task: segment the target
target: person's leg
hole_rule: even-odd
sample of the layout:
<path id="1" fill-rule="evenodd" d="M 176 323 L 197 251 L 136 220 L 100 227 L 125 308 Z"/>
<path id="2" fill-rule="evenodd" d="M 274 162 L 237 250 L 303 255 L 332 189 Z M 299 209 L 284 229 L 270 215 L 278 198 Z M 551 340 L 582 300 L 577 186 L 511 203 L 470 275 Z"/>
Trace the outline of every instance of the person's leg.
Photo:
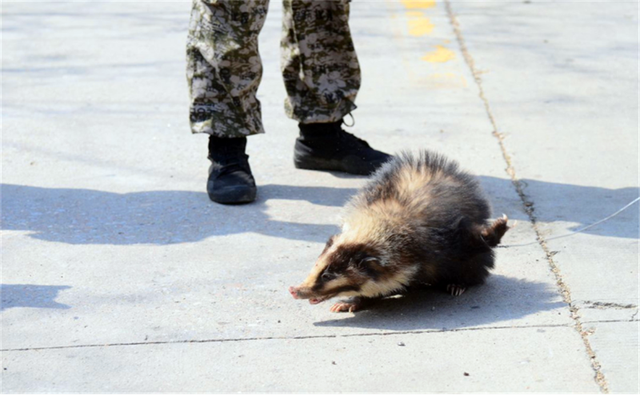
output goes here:
<path id="1" fill-rule="evenodd" d="M 262 66 L 258 48 L 258 35 L 265 21 L 269 0 L 194 0 L 192 11 L 187 44 L 187 79 L 189 84 L 191 101 L 190 118 L 192 132 L 213 134 L 219 137 L 241 137 L 264 132 L 261 120 L 261 109 L 256 94 L 262 75 Z"/>
<path id="2" fill-rule="evenodd" d="M 387 154 L 373 149 L 364 141 L 342 130 L 342 118 L 356 108 L 354 102 L 360 86 L 360 69 L 348 24 L 349 14 L 349 0 L 283 0 L 284 7 L 283 30 L 281 44 L 281 68 L 288 96 L 285 102 L 285 111 L 289 117 L 299 122 L 300 136 L 295 143 L 294 163 L 297 168 L 320 170 L 334 170 L 357 174 L 370 174 L 391 157 Z"/>
<path id="3" fill-rule="evenodd" d="M 282 57 L 281 68 L 288 96 L 285 102 L 285 110 L 288 116 L 304 124 L 337 122 L 357 107 L 354 103 L 360 84 L 360 68 L 348 25 L 349 11 L 349 0 L 329 0 L 325 1 L 305 0 L 284 0 L 283 29 L 281 43 L 281 53 Z"/>
<path id="4" fill-rule="evenodd" d="M 193 0 L 193 4 L 187 44 L 187 77 L 190 93 L 190 125 L 193 133 L 206 133 L 210 135 L 209 148 L 209 158 L 212 162 L 207 187 L 210 199 L 222 203 L 245 203 L 255 200 L 256 188 L 245 152 L 246 136 L 265 132 L 262 125 L 260 103 L 255 96 L 262 76 L 262 68 L 258 47 L 258 35 L 264 23 L 268 6 L 268 0 Z"/>

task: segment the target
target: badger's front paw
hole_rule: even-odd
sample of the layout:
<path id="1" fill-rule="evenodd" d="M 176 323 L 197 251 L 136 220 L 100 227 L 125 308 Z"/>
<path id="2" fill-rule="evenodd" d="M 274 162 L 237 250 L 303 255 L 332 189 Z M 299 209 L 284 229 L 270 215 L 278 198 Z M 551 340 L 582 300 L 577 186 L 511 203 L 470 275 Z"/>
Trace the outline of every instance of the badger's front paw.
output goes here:
<path id="1" fill-rule="evenodd" d="M 330 311 L 335 313 L 342 312 L 354 312 L 361 309 L 363 305 L 361 298 L 356 297 L 351 299 L 343 301 L 340 301 L 336 303 L 331 307 Z"/>

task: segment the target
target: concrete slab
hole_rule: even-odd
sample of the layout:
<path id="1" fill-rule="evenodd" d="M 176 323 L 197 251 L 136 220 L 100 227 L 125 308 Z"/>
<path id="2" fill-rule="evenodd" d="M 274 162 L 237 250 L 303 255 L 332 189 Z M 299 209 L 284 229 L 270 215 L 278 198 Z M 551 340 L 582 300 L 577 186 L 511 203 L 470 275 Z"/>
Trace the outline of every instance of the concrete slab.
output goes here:
<path id="1" fill-rule="evenodd" d="M 4 272 L 4 347 L 11 349 L 83 344 L 341 334 L 474 327 L 570 325 L 568 310 L 555 290 L 555 283 L 536 244 L 517 250 L 500 250 L 495 275 L 485 287 L 474 289 L 460 299 L 429 292 L 408 299 L 390 301 L 376 310 L 355 316 L 330 314 L 327 305 L 316 307 L 292 300 L 285 289 L 305 278 L 325 240 L 336 231 L 342 205 L 366 181 L 361 178 L 294 170 L 289 160 L 296 126 L 280 115 L 284 92 L 278 77 L 276 48 L 278 9 L 273 10 L 262 37 L 266 77 L 261 89 L 269 135 L 256 137 L 250 153 L 260 188 L 258 203 L 249 206 L 229 207 L 209 204 L 203 189 L 206 161 L 201 156 L 184 154 L 181 160 L 173 148 L 202 136 L 172 135 L 166 142 L 156 130 L 141 127 L 146 118 L 137 113 L 147 96 L 137 87 L 95 85 L 105 96 L 130 91 L 132 114 L 97 114 L 77 110 L 73 117 L 104 131 L 85 139 L 79 128 L 64 129 L 67 116 L 61 116 L 49 126 L 57 132 L 48 141 L 53 156 L 21 168 L 34 151 L 27 149 L 12 150 L 2 190 L 5 235 Z M 498 213 L 506 212 L 513 218 L 526 219 L 509 181 L 503 176 L 501 156 L 487 133 L 489 126 L 472 86 L 455 86 L 427 96 L 420 81 L 438 70 L 439 65 L 421 61 L 422 51 L 389 57 L 394 65 L 414 71 L 397 77 L 398 85 L 415 88 L 399 95 L 383 125 L 370 109 L 358 118 L 358 129 L 385 142 L 391 152 L 406 148 L 408 141 L 451 154 L 479 175 Z M 81 30 L 88 17 L 101 30 L 102 18 L 138 18 L 142 12 L 160 18 L 184 19 L 182 4 L 160 11 L 151 4 L 122 13 L 116 4 L 103 4 L 102 14 L 85 13 L 85 22 L 68 22 Z M 390 29 L 408 27 L 403 8 L 396 19 L 387 17 L 387 4 L 371 11 L 366 6 L 354 28 L 364 39 L 379 20 Z M 160 47 L 167 37 L 154 35 L 157 25 L 128 47 L 107 45 L 95 51 L 111 51 L 114 59 L 152 40 L 150 47 Z M 34 120 L 8 118 L 8 146 L 32 146 L 33 137 L 17 128 Z M 442 109 L 437 124 L 424 126 L 423 107 L 439 108 L 441 102 L 468 108 L 465 120 L 457 121 L 457 113 Z M 381 107 L 375 100 L 397 82 L 388 80 L 389 87 L 363 87 L 363 107 Z M 505 241 L 532 242 L 536 237 L 526 222 L 509 234 Z M 134 137 L 133 151 L 102 141 L 114 133 L 121 137 L 113 142 Z M 178 63 L 171 68 L 173 98 L 183 95 L 184 85 L 176 83 Z M 471 78 L 462 61 L 445 67 L 466 80 Z M 161 85 L 166 76 L 145 75 L 140 86 Z M 442 35 L 453 38 L 441 8 L 437 25 Z M 182 55 L 182 42 L 173 37 L 169 41 L 173 60 Z M 374 57 L 363 57 L 363 69 L 377 71 Z M 400 115 L 408 117 L 403 129 L 389 135 Z M 83 163 L 78 154 L 101 158 L 104 163 Z M 12 96 L 27 97 L 28 88 L 8 90 Z M 181 114 L 165 121 L 176 125 L 185 124 Z M 53 176 L 47 178 L 34 169 L 44 165 Z M 81 102 L 83 96 L 74 91 L 67 97 Z M 74 45 L 57 49 L 62 54 L 73 51 Z M 392 35 L 386 47 L 395 48 Z M 407 43 L 424 39 L 412 36 Z M 461 149 L 469 155 L 454 155 Z M 407 105 L 418 99 L 421 105 Z M 136 156 L 155 160 L 140 161 Z"/>
<path id="2" fill-rule="evenodd" d="M 342 205 L 367 181 L 363 178 L 293 169 L 291 156 L 297 125 L 283 116 L 284 89 L 279 74 L 280 3 L 273 2 L 260 41 L 265 73 L 259 93 L 267 135 L 250 138 L 248 151 L 259 188 L 258 201 L 249 206 L 229 207 L 210 204 L 204 190 L 207 165 L 205 136 L 190 136 L 186 124 L 187 106 L 183 54 L 190 3 L 3 3 L 3 51 L 2 301 L 3 390 L 60 392 L 121 391 L 392 391 L 598 391 L 588 355 L 560 294 L 536 235 L 509 178 L 501 152 L 442 2 L 352 2 L 352 28 L 364 75 L 353 132 L 392 153 L 404 149 L 431 148 L 451 156 L 478 175 L 498 215 L 504 212 L 520 224 L 505 236 L 506 248 L 497 249 L 497 269 L 485 286 L 472 289 L 458 299 L 430 291 L 384 301 L 374 309 L 357 314 L 331 315 L 327 305 L 313 306 L 292 300 L 285 289 L 305 277 L 326 239 L 337 230 Z M 544 177 L 540 201 L 562 181 Z M 482 22 L 499 26 L 500 11 L 485 11 Z M 630 376 L 610 374 L 616 388 L 627 388 Z M 362 380 L 326 379 L 347 372 Z M 585 286 L 585 300 L 602 300 Z M 593 234 L 593 249 L 608 240 Z M 628 259 L 629 246 L 622 246 L 620 259 Z M 507 41 L 508 29 L 492 33 Z M 473 368 L 468 377 L 457 371 L 467 366 Z M 538 162 L 527 157 L 526 165 L 536 169 Z M 606 237 L 632 241 L 614 232 Z M 623 289 L 633 291 L 633 282 L 626 281 Z"/>
<path id="3" fill-rule="evenodd" d="M 614 393 L 631 393 L 638 384 L 638 340 L 639 336 L 637 320 L 628 322 L 593 322 L 585 323 L 585 328 L 589 334 L 589 339 L 597 356 L 602 365 L 603 374 L 607 377 L 610 391 Z"/>
<path id="4" fill-rule="evenodd" d="M 482 87 L 516 173 L 533 210 L 540 236 L 545 240 L 553 263 L 571 296 L 579 318 L 585 321 L 637 321 L 638 301 L 638 138 L 638 104 L 637 100 L 638 66 L 638 5 L 634 3 L 616 3 L 603 7 L 594 3 L 560 3 L 553 6 L 539 2 L 514 3 L 506 6 L 486 3 L 453 4 L 453 8 L 475 67 L 481 73 Z M 611 375 L 611 387 L 619 391 L 638 392 L 637 375 L 628 376 L 628 370 L 612 361 L 612 367 L 603 361 L 602 369 Z M 625 325 L 607 327 L 621 338 L 626 338 Z M 612 355 L 614 351 L 605 349 L 613 343 L 602 342 L 596 355 Z M 637 355 L 637 345 L 630 349 Z M 627 377 L 616 383 L 619 377 Z"/>
<path id="5" fill-rule="evenodd" d="M 532 328 L 513 330 L 477 330 L 423 334 L 406 333 L 386 336 L 327 337 L 312 339 L 288 339 L 65 349 L 22 352 L 4 352 L 3 359 L 3 392 L 257 392 L 492 392 L 561 392 L 598 393 L 598 388 L 591 376 L 588 359 L 583 351 L 581 342 L 570 328 Z"/>

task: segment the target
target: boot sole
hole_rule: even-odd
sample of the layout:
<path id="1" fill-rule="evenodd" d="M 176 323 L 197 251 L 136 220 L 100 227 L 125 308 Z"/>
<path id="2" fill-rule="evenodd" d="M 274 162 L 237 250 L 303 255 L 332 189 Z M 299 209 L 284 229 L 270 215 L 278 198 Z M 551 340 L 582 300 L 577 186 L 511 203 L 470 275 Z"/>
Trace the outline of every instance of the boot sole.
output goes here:
<path id="1" fill-rule="evenodd" d="M 369 175 L 373 173 L 375 169 L 372 170 L 369 164 L 362 165 L 362 159 L 352 156 L 346 156 L 343 160 L 323 159 L 310 157 L 304 158 L 294 157 L 294 166 L 299 169 L 323 171 L 336 171 L 359 175 Z"/>
<path id="2" fill-rule="evenodd" d="M 253 202 L 256 198 L 257 192 L 257 188 L 248 188 L 245 186 L 232 186 L 213 190 L 213 182 L 207 182 L 207 192 L 210 199 L 214 202 L 222 204 L 244 204 Z"/>

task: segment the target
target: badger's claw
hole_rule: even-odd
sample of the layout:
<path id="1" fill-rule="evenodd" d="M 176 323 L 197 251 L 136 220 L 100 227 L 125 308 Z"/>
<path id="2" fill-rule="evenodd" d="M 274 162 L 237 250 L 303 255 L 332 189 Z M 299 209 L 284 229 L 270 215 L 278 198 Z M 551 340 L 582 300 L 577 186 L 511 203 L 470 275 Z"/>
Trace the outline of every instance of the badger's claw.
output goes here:
<path id="1" fill-rule="evenodd" d="M 448 292 L 453 296 L 459 296 L 463 294 L 466 290 L 466 287 L 454 284 L 451 284 L 447 285 L 447 292 Z"/>
<path id="2" fill-rule="evenodd" d="M 353 298 L 353 299 L 342 301 L 336 303 L 331 307 L 330 311 L 335 313 L 342 312 L 354 312 L 360 309 L 363 304 L 359 298 Z"/>
<path id="3" fill-rule="evenodd" d="M 356 311 L 359 306 L 358 304 L 350 302 L 337 302 L 331 307 L 330 311 L 335 313 L 342 312 L 352 312 Z"/>

